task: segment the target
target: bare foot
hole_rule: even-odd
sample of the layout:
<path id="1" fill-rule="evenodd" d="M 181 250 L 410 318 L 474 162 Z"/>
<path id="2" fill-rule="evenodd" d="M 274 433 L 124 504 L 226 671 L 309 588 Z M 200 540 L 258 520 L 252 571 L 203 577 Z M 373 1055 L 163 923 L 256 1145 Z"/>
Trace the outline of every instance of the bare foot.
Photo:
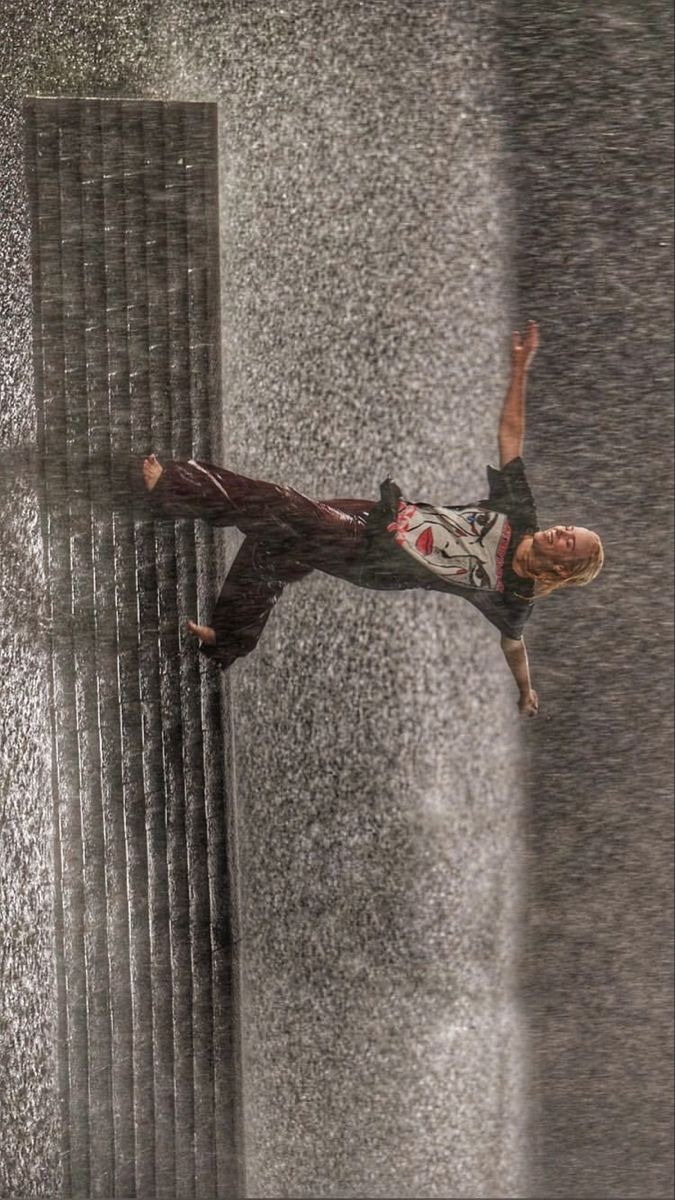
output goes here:
<path id="1" fill-rule="evenodd" d="M 161 476 L 163 469 L 153 453 L 144 460 L 143 467 L 143 474 L 146 487 L 148 491 L 152 490 Z"/>
<path id="2" fill-rule="evenodd" d="M 216 637 L 215 630 L 208 626 L 200 625 L 190 620 L 187 623 L 188 629 L 202 641 L 210 645 L 215 645 L 216 641 Z"/>

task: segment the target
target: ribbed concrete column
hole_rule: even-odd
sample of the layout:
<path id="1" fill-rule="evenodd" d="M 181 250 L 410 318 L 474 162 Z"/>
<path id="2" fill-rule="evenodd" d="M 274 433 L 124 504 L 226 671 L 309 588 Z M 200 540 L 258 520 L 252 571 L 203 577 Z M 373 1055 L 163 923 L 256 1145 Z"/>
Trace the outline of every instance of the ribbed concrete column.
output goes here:
<path id="1" fill-rule="evenodd" d="M 53 773 L 60 1070 L 67 1194 L 76 1197 L 233 1197 L 239 1191 L 234 1131 L 236 1070 L 231 998 L 231 934 L 219 677 L 184 640 L 185 619 L 210 600 L 216 585 L 211 531 L 185 522 L 152 524 L 118 485 L 128 468 L 151 449 L 178 457 L 217 457 L 219 382 L 217 139 L 215 105 L 117 101 L 39 99 L 26 102 L 27 168 L 32 211 L 36 381 L 43 491 L 43 527 L 52 633 Z"/>

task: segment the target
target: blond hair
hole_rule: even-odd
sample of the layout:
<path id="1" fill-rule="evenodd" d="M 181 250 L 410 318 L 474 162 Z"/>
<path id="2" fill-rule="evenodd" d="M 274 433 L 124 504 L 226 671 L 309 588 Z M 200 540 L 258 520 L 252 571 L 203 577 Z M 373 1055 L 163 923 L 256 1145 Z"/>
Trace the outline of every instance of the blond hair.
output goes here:
<path id="1" fill-rule="evenodd" d="M 574 563 L 570 575 L 563 577 L 557 574 L 549 574 L 545 572 L 535 576 L 535 598 L 539 598 L 547 595 L 561 587 L 579 587 L 584 586 L 596 578 L 602 568 L 604 561 L 604 550 L 599 536 L 595 534 L 595 543 L 590 555 Z"/>

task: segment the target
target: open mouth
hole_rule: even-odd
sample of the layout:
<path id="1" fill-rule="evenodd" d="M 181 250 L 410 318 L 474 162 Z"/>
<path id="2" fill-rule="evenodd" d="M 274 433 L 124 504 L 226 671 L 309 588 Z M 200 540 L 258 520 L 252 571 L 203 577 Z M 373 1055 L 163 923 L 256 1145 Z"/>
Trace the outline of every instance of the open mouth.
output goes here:
<path id="1" fill-rule="evenodd" d="M 430 555 L 433 549 L 434 540 L 433 539 L 433 532 L 431 528 L 426 528 L 417 539 L 415 545 L 419 553 L 426 556 Z"/>

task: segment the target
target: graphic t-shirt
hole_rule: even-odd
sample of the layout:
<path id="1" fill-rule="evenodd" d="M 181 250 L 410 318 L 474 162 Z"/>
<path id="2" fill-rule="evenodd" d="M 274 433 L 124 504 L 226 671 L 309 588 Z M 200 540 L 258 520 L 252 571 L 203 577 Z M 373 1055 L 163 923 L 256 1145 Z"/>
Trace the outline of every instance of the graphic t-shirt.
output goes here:
<path id="1" fill-rule="evenodd" d="M 511 538 L 511 526 L 505 514 L 474 506 L 463 508 L 443 508 L 424 503 L 415 504 L 400 498 L 395 520 L 386 527 L 393 534 L 395 542 L 419 563 L 442 579 L 470 588 L 479 588 L 504 592 L 503 572 L 505 555 Z"/>
<path id="2" fill-rule="evenodd" d="M 358 581 L 365 586 L 383 589 L 405 589 L 415 587 L 448 592 L 466 598 L 504 635 L 518 641 L 533 610 L 534 581 L 519 576 L 512 570 L 513 553 L 524 536 L 538 529 L 536 510 L 521 457 L 516 457 L 500 470 L 487 466 L 489 497 L 472 504 L 437 506 L 407 500 L 391 478 L 381 485 L 381 500 L 369 516 L 370 546 L 367 563 Z"/>

